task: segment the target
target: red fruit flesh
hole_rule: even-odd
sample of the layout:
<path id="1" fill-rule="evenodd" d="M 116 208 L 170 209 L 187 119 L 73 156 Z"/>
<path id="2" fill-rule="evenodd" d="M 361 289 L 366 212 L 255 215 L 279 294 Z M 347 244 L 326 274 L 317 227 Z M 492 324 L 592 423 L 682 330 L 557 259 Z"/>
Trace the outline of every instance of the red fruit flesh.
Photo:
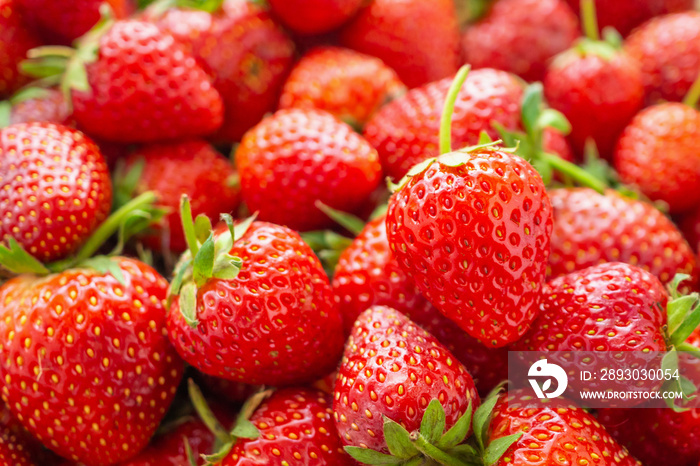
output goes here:
<path id="1" fill-rule="evenodd" d="M 42 44 L 40 40 L 29 30 L 22 13 L 18 9 L 18 2 L 14 0 L 0 0 L 0 98 L 9 96 L 28 81 L 26 77 L 20 74 L 18 67 L 19 63 L 26 58 L 27 51 Z"/>
<path id="2" fill-rule="evenodd" d="M 270 8 L 279 20 L 296 33 L 304 35 L 326 33 L 340 26 L 353 16 L 363 4 L 363 0 L 270 0 Z"/>
<path id="3" fill-rule="evenodd" d="M 0 224 L 0 239 L 5 244 L 8 238 L 13 238 L 37 259 L 47 262 L 62 258 L 76 250 L 108 215 L 111 207 L 112 189 L 107 165 L 97 146 L 83 134 L 73 129 L 48 123 L 16 124 L 0 130 L 0 206 L 2 213 Z"/>
<path id="4" fill-rule="evenodd" d="M 69 108 L 62 92 L 53 89 L 48 91 L 47 95 L 22 101 L 12 106 L 11 121 L 12 124 L 36 122 L 44 122 L 65 125 L 71 125 L 72 121 L 72 112 Z"/>

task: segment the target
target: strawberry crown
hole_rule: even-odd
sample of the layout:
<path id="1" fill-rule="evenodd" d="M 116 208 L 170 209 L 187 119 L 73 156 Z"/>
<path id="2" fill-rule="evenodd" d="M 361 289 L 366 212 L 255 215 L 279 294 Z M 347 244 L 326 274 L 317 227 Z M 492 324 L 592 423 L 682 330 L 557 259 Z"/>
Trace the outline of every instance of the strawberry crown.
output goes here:
<path id="1" fill-rule="evenodd" d="M 605 27 L 603 30 L 603 36 L 602 41 L 599 31 L 596 8 L 594 0 L 581 0 L 580 7 L 580 14 L 584 36 L 575 42 L 574 46 L 569 50 L 555 57 L 555 61 L 560 62 L 564 62 L 572 59 L 575 57 L 583 57 L 591 55 L 600 57 L 607 61 L 613 59 L 622 49 L 623 40 L 621 35 L 612 27 Z"/>

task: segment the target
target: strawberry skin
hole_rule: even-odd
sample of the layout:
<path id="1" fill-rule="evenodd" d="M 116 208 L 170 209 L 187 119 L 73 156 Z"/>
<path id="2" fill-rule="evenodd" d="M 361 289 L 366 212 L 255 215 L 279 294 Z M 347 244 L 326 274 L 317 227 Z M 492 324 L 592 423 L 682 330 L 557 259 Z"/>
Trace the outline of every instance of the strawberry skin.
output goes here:
<path id="1" fill-rule="evenodd" d="M 568 48 L 580 34 L 577 17 L 564 0 L 498 0 L 492 7 L 488 15 L 477 23 L 467 28 L 462 38 L 462 44 L 465 60 L 475 68 L 494 68 L 511 72 L 528 81 L 543 80 L 549 59 Z"/>
<path id="2" fill-rule="evenodd" d="M 362 9 L 359 13 L 341 32 L 340 42 L 344 46 L 379 58 L 396 71 L 403 82 L 412 88 L 456 74 L 460 61 L 459 30 L 453 0 L 435 0 L 428 2 L 421 0 L 374 0 Z"/>
<path id="3" fill-rule="evenodd" d="M 3 404 L 0 408 L 0 464 L 7 466 L 36 466 L 32 458 L 32 452 L 35 447 L 41 448 L 41 446 L 34 445 L 36 442 L 14 418 L 6 407 Z"/>
<path id="4" fill-rule="evenodd" d="M 422 171 L 414 176 L 390 198 L 387 216 L 387 235 L 393 252 L 400 266 L 414 278 L 419 289 L 443 314 L 454 321 L 470 335 L 490 347 L 501 347 L 520 338 L 537 315 L 545 273 L 552 227 L 552 210 L 542 179 L 530 164 L 520 157 L 498 148 L 489 147 L 471 152 L 446 154 L 431 163 Z"/>
<path id="5" fill-rule="evenodd" d="M 531 396 L 529 391 L 515 391 L 504 395 L 500 398 L 494 409 L 489 430 L 490 441 L 513 434 L 523 432 L 522 437 L 513 445 L 506 452 L 494 466 L 526 465 L 531 466 L 588 465 L 642 466 L 629 453 L 626 449 L 619 445 L 594 417 L 575 405 L 560 398 L 552 400 L 538 400 Z M 541 403 L 541 407 L 533 407 L 537 403 Z"/>
<path id="6" fill-rule="evenodd" d="M 467 409 L 470 403 L 475 410 L 479 404 L 479 398 L 470 375 L 454 356 L 431 335 L 397 311 L 383 306 L 374 306 L 362 313 L 356 322 L 347 343 L 335 386 L 333 412 L 338 431 L 344 444 L 368 448 L 385 453 L 389 452 L 384 439 L 383 428 L 384 416 L 399 423 L 409 432 L 418 429 L 425 410 L 431 400 L 438 399 L 446 412 L 446 429 L 450 428 Z"/>
<path id="7" fill-rule="evenodd" d="M 332 418 L 331 397 L 321 391 L 305 388 L 287 388 L 278 390 L 255 411 L 250 420 L 260 430 L 260 436 L 256 439 L 245 439 L 238 442 L 225 459 L 221 462 L 221 466 L 283 465 L 351 466 L 357 464 L 344 452 Z"/>
<path id="8" fill-rule="evenodd" d="M 401 95 L 405 92 L 405 87 L 394 71 L 377 58 L 362 54 L 345 48 L 328 46 L 315 48 L 302 57 L 291 73 L 284 86 L 279 108 L 315 108 L 326 111 L 352 126 L 362 128 L 381 106 Z"/>
<path id="9" fill-rule="evenodd" d="M 18 0 L 0 0 L 0 97 L 7 97 L 27 82 L 27 78 L 20 74 L 18 67 L 19 63 L 26 58 L 27 51 L 41 45 L 40 39 L 29 30 L 22 13 L 18 9 Z"/>
<path id="10" fill-rule="evenodd" d="M 678 272 L 692 275 L 687 286 L 691 286 L 697 281 L 696 258 L 690 247 L 674 224 L 651 204 L 625 197 L 614 191 L 607 191 L 604 195 L 587 188 L 550 189 L 549 195 L 554 212 L 554 227 L 551 243 L 551 253 L 548 266 L 550 275 L 554 277 L 605 262 L 623 262 L 635 265 L 652 273 L 667 285 Z"/>
<path id="11" fill-rule="evenodd" d="M 6 283 L 0 289 L 0 346 L 6 357 L 0 365 L 0 375 L 4 384 L 1 397 L 24 426 L 48 447 L 64 457 L 97 465 L 114 464 L 132 457 L 146 445 L 159 424 L 173 398 L 183 371 L 183 364 L 166 338 L 164 302 L 168 284 L 155 270 L 135 260 L 114 257 L 124 278 L 124 286 L 111 275 L 88 269 L 75 269 L 41 278 L 21 276 Z"/>
<path id="12" fill-rule="evenodd" d="M 700 205 L 700 154 L 695 145 L 700 135 L 700 112 L 689 106 L 679 103 L 666 103 L 650 107 L 639 113 L 625 129 L 617 144 L 614 157 L 614 166 L 623 182 L 638 186 L 641 191 L 652 200 L 660 200 L 667 203 L 672 214 L 689 210 Z"/>
<path id="13" fill-rule="evenodd" d="M 72 91 L 75 120 L 86 133 L 110 141 L 128 143 L 154 141 L 190 137 L 210 134 L 220 127 L 223 119 L 223 105 L 220 94 L 212 85 L 211 79 L 188 53 L 171 36 L 160 31 L 156 25 L 139 20 L 124 20 L 117 22 L 100 40 L 97 61 L 87 64 L 87 73 L 90 91 Z"/>
<path id="14" fill-rule="evenodd" d="M 333 225 L 331 220 L 313 204 L 318 200 L 333 208 L 346 212 L 355 212 L 362 207 L 380 183 L 381 169 L 376 152 L 367 141 L 353 131 L 351 127 L 325 112 L 313 109 L 289 109 L 279 111 L 259 124 L 246 135 L 237 150 L 235 157 L 240 176 L 243 198 L 250 211 L 257 211 L 259 219 L 276 223 L 301 231 L 323 228 Z"/>
<path id="15" fill-rule="evenodd" d="M 363 4 L 363 0 L 270 0 L 269 4 L 272 11 L 279 20 L 296 33 L 304 35 L 326 33 L 340 26 L 353 16 Z"/>
<path id="16" fill-rule="evenodd" d="M 197 328 L 191 328 L 182 316 L 179 299 L 174 299 L 168 315 L 168 329 L 170 338 L 185 361 L 204 373 L 249 384 L 287 385 L 312 381 L 324 376 L 334 369 L 342 351 L 343 338 L 341 317 L 335 305 L 330 284 L 320 263 L 311 250 L 296 233 L 285 227 L 263 222 L 254 222 L 245 234 L 235 242 L 229 254 L 242 258 L 243 267 L 237 277 L 229 280 L 211 279 L 197 291 Z"/>
<path id="17" fill-rule="evenodd" d="M 0 222 L 0 241 L 6 242 L 8 238 L 14 238 L 33 256 L 44 262 L 60 259 L 76 250 L 108 215 L 111 207 L 112 187 L 106 162 L 94 142 L 78 131 L 63 126 L 46 123 L 16 124 L 0 130 L 0 206 L 3 213 Z"/>
<path id="18" fill-rule="evenodd" d="M 70 110 L 63 93 L 55 89 L 46 90 L 46 95 L 21 101 L 13 105 L 10 120 L 11 124 L 38 122 L 46 122 L 70 126 L 72 123 L 72 111 Z"/>
<path id="19" fill-rule="evenodd" d="M 225 109 L 223 125 L 211 138 L 218 142 L 236 142 L 267 113 L 274 110 L 283 84 L 293 64 L 294 45 L 290 39 L 270 17 L 267 11 L 247 0 L 226 0 L 216 13 L 185 9 L 171 9 L 157 22 L 160 28 L 174 36 L 179 43 L 199 61 L 207 72 L 213 77 L 214 85 L 222 97 Z"/>
<path id="20" fill-rule="evenodd" d="M 180 253 L 187 248 L 182 227 L 179 210 L 181 194 L 187 194 L 191 200 L 193 215 L 204 214 L 214 222 L 218 221 L 219 213 L 230 213 L 236 210 L 240 201 L 240 189 L 236 185 L 236 173 L 229 161 L 204 140 L 191 139 L 175 142 L 153 144 L 142 147 L 131 154 L 126 160 L 127 167 L 143 159 L 143 169 L 135 191 L 135 195 L 148 191 L 154 191 L 158 197 L 158 205 L 170 209 L 164 219 L 162 228 L 154 227 L 155 231 L 144 238 L 145 244 L 150 248 L 163 251 L 169 250 Z"/>

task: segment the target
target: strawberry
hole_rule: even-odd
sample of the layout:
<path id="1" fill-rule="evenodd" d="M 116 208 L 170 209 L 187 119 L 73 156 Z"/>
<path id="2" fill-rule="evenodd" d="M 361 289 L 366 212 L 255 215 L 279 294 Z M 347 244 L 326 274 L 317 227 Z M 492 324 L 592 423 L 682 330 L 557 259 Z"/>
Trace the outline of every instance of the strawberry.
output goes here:
<path id="1" fill-rule="evenodd" d="M 224 125 L 211 137 L 218 142 L 235 142 L 240 140 L 244 133 L 259 122 L 265 114 L 274 110 L 284 81 L 292 66 L 294 51 L 294 45 L 284 32 L 273 22 L 266 10 L 247 0 L 225 0 L 213 13 L 185 8 L 170 9 L 156 21 L 159 27 L 174 36 L 177 41 L 201 63 L 204 68 L 214 79 L 214 85 L 221 95 L 225 106 Z M 194 2 L 180 2 L 190 5 Z"/>
<path id="2" fill-rule="evenodd" d="M 118 194 L 127 198 L 132 194 L 141 194 L 150 190 L 157 194 L 159 205 L 169 210 L 162 222 L 163 227 L 154 227 L 152 232 L 143 238 L 145 243 L 149 248 L 164 251 L 183 252 L 187 247 L 178 208 L 182 194 L 187 194 L 190 198 L 194 215 L 204 214 L 212 220 L 218 220 L 219 213 L 231 213 L 237 209 L 240 196 L 236 173 L 232 165 L 207 142 L 199 139 L 191 139 L 174 142 L 160 143 L 144 146 L 130 154 L 124 163 L 127 169 L 116 189 Z M 122 204 L 126 199 L 119 199 L 117 203 Z"/>
<path id="3" fill-rule="evenodd" d="M 111 208 L 112 190 L 107 165 L 97 146 L 82 133 L 64 126 L 47 123 L 16 124 L 0 130 L 0 202 L 3 213 L 0 225 L 0 240 L 7 245 L 10 238 L 27 249 L 32 256 L 44 261 L 51 261 L 60 259 L 75 251 L 107 216 Z"/>
<path id="4" fill-rule="evenodd" d="M 486 17 L 466 29 L 462 37 L 462 44 L 465 60 L 475 68 L 494 68 L 511 72 L 528 81 L 542 80 L 550 58 L 570 47 L 579 34 L 578 20 L 564 0 L 499 0 L 494 4 Z"/>
<path id="5" fill-rule="evenodd" d="M 386 232 L 385 216 L 381 216 L 367 224 L 348 248 L 344 250 L 335 269 L 333 280 L 334 293 L 343 317 L 346 334 L 350 333 L 352 326 L 359 315 L 370 306 L 377 305 L 388 306 L 404 314 L 438 339 L 469 371 L 480 394 L 486 394 L 499 383 L 507 378 L 507 351 L 500 349 L 490 349 L 469 336 L 443 315 L 423 297 L 410 276 L 403 271 L 392 255 Z"/>
<path id="6" fill-rule="evenodd" d="M 618 444 L 593 416 L 575 405 L 562 399 L 554 399 L 538 400 L 522 391 L 517 390 L 501 396 L 493 411 L 487 434 L 492 442 L 513 435 L 521 435 L 518 439 L 493 466 L 524 465 L 534 466 L 575 465 L 598 465 L 637 466 L 641 464 L 632 457 L 627 450 Z"/>
<path id="7" fill-rule="evenodd" d="M 318 34 L 328 32 L 340 26 L 353 16 L 363 4 L 363 0 L 270 0 L 270 7 L 275 16 L 288 27 L 295 32 L 303 35 Z"/>
<path id="8" fill-rule="evenodd" d="M 644 102 L 644 90 L 641 71 L 637 62 L 621 49 L 618 43 L 610 35 L 606 41 L 600 41 L 596 25 L 596 11 L 588 7 L 584 20 L 587 37 L 577 41 L 572 48 L 556 56 L 548 67 L 544 82 L 545 96 L 551 107 L 562 112 L 570 122 L 572 127 L 570 138 L 576 152 L 582 155 L 589 138 L 595 143 L 599 153 L 606 159 L 610 159 L 618 136 L 627 124 L 642 107 Z M 582 5 L 594 5 L 593 0 L 583 0 Z"/>
<path id="9" fill-rule="evenodd" d="M 64 457 L 93 464 L 114 464 L 132 457 L 147 444 L 172 400 L 183 371 L 182 363 L 166 338 L 164 301 L 167 293 L 167 282 L 152 268 L 136 260 L 116 257 L 103 259 L 98 270 L 82 266 L 43 276 L 22 275 L 7 282 L 0 289 L 0 345 L 6 357 L 0 365 L 0 377 L 3 381 L 2 399 L 27 429 L 50 448 Z"/>
<path id="10" fill-rule="evenodd" d="M 9 466 L 34 466 L 36 463 L 33 457 L 37 449 L 42 449 L 41 445 L 36 441 L 12 415 L 3 403 L 0 407 L 0 463 Z"/>
<path id="11" fill-rule="evenodd" d="M 260 219 L 281 224 L 301 231 L 322 228 L 330 224 L 329 218 L 313 205 L 317 200 L 336 209 L 348 212 L 357 211 L 368 199 L 380 182 L 381 170 L 376 151 L 350 127 L 326 112 L 313 109 L 289 109 L 279 111 L 259 124 L 246 135 L 236 151 L 235 158 L 240 175 L 243 198 L 250 211 L 257 211 Z"/>
<path id="12" fill-rule="evenodd" d="M 457 72 L 460 60 L 459 32 L 455 7 L 452 0 L 435 0 L 428 2 L 421 0 L 374 0 L 362 9 L 359 13 L 341 32 L 340 42 L 344 46 L 379 58 L 396 71 L 403 82 L 411 88 L 415 87 L 450 76 Z"/>
<path id="13" fill-rule="evenodd" d="M 0 0 L 0 97 L 7 97 L 27 82 L 27 78 L 19 73 L 18 64 L 25 58 L 28 51 L 41 45 L 40 39 L 29 30 L 22 13 L 18 9 L 17 0 Z"/>
<path id="14" fill-rule="evenodd" d="M 626 40 L 625 49 L 629 55 L 640 62 L 647 101 L 653 103 L 663 100 L 680 101 L 686 95 L 697 76 L 700 68 L 700 12 L 690 11 L 653 19 L 636 30 Z M 692 3 L 688 0 L 689 8 Z"/>
<path id="15" fill-rule="evenodd" d="M 700 113 L 690 106 L 679 103 L 666 103 L 650 107 L 639 113 L 625 129 L 616 146 L 614 156 L 614 166 L 623 182 L 637 186 L 649 199 L 664 201 L 672 214 L 690 210 L 700 205 L 700 153 L 696 150 L 695 143 L 700 136 Z"/>
<path id="16" fill-rule="evenodd" d="M 462 441 L 470 427 L 468 419 L 464 424 L 463 417 L 468 417 L 479 404 L 479 398 L 469 373 L 439 341 L 398 312 L 385 306 L 373 306 L 360 315 L 348 340 L 335 387 L 333 411 L 336 426 L 344 444 L 354 446 L 347 451 L 364 463 L 369 463 L 359 454 L 384 455 L 389 453 L 404 459 L 424 456 L 435 459 L 436 455 L 427 453 L 425 448 L 418 449 L 408 438 L 409 433 L 420 430 L 420 436 L 416 440 L 417 444 L 433 444 L 428 451 L 439 450 L 443 455 L 447 446 L 439 442 L 446 427 L 450 431 L 456 424 L 461 432 L 453 446 Z M 402 457 L 394 447 L 401 432 L 405 436 L 403 440 L 413 448 L 405 447 L 406 454 Z M 426 418 L 439 418 L 427 433 Z M 393 429 L 387 429 L 387 424 L 392 424 Z"/>
<path id="17" fill-rule="evenodd" d="M 601 194 L 587 188 L 569 189 L 553 189 L 549 193 L 554 213 L 554 227 L 551 243 L 551 253 L 548 266 L 549 274 L 554 277 L 605 262 L 619 261 L 635 265 L 655 275 L 665 284 L 669 283 L 676 273 L 685 273 L 692 276 L 685 284 L 690 287 L 697 281 L 696 256 L 673 223 L 652 205 L 638 200 L 631 199 L 611 190 Z"/>
<path id="18" fill-rule="evenodd" d="M 318 47 L 305 54 L 293 70 L 284 86 L 279 108 L 315 108 L 326 111 L 356 128 L 362 128 L 380 107 L 405 93 L 405 87 L 398 78 L 395 72 L 380 60 L 351 50 L 338 47 Z"/>
<path id="19" fill-rule="evenodd" d="M 73 124 L 72 117 L 72 113 L 64 96 L 59 90 L 53 89 L 40 89 L 34 88 L 25 93 L 21 91 L 10 99 L 7 103 L 11 105 L 8 112 L 10 117 L 6 119 L 4 115 L 0 115 L 0 127 L 6 127 L 10 124 L 40 122 L 44 122 L 70 126 Z M 4 110 L 0 107 L 0 112 Z M 4 104 L 0 102 L 0 106 Z"/>
<path id="20" fill-rule="evenodd" d="M 342 320 L 333 300 L 332 289 L 320 263 L 311 250 L 293 230 L 269 223 L 247 221 L 233 229 L 231 217 L 225 216 L 231 228 L 212 233 L 206 230 L 207 218 L 199 216 L 195 228 L 186 198 L 181 211 L 185 233 L 190 251 L 186 252 L 177 268 L 171 290 L 168 329 L 171 340 L 183 359 L 203 373 L 250 384 L 288 385 L 313 381 L 333 371 L 342 351 Z"/>

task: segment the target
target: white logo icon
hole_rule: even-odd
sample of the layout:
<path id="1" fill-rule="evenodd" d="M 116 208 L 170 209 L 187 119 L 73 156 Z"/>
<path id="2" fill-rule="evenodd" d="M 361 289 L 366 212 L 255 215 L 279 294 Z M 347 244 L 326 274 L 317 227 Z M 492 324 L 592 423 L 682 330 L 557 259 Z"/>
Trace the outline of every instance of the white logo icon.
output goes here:
<path id="1" fill-rule="evenodd" d="M 542 399 L 547 398 L 554 398 L 563 394 L 567 387 L 568 382 L 568 378 L 565 371 L 559 365 L 548 363 L 545 358 L 534 363 L 530 368 L 528 372 L 528 377 L 549 377 L 541 387 L 535 379 L 530 378 L 529 381 L 538 398 Z M 551 386 L 552 378 L 556 380 L 558 385 L 556 390 L 552 392 L 548 392 Z"/>

